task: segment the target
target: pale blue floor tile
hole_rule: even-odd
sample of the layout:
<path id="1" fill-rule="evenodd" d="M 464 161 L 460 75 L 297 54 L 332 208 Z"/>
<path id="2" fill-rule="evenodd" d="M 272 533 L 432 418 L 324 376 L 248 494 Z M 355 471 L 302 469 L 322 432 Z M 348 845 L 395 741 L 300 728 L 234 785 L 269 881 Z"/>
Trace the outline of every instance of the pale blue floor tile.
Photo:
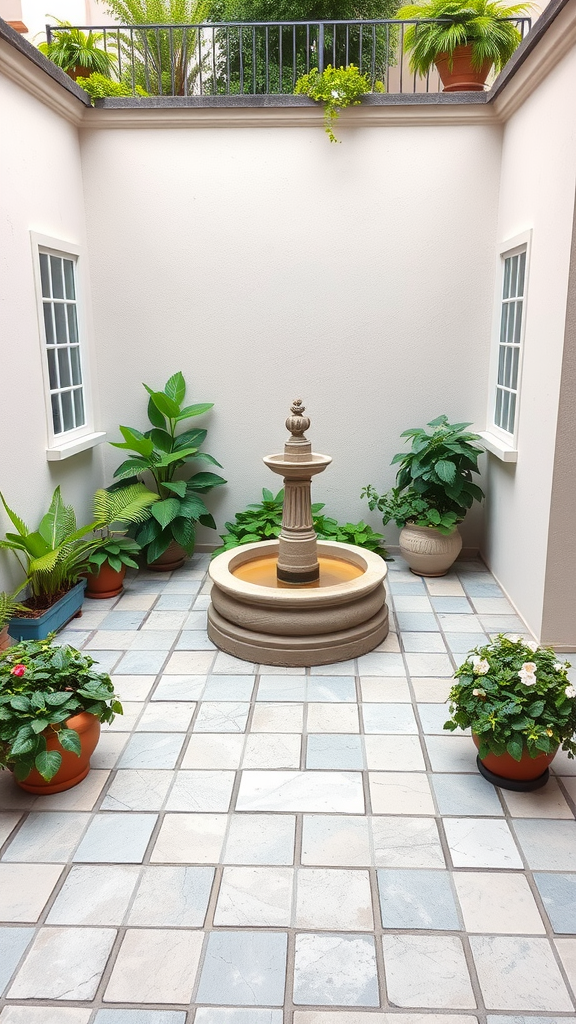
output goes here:
<path id="1" fill-rule="evenodd" d="M 306 768 L 311 769 L 325 769 L 362 770 L 364 766 L 362 740 L 359 735 L 330 734 L 315 734 L 308 737 Z"/>
<path id="2" fill-rule="evenodd" d="M 386 586 L 393 595 L 418 596 L 426 596 L 426 589 L 424 583 L 415 579 L 412 581 L 396 580 L 389 574 L 386 581 Z"/>
<path id="3" fill-rule="evenodd" d="M 183 630 L 175 648 L 177 650 L 197 651 L 200 650 L 215 650 L 217 649 L 209 638 L 204 630 Z"/>
<path id="4" fill-rule="evenodd" d="M 196 1010 L 195 1024 L 282 1024 L 283 1018 L 283 1010 L 260 1009 L 201 1007 Z"/>
<path id="5" fill-rule="evenodd" d="M 412 707 L 408 704 L 380 703 L 363 703 L 362 710 L 366 734 L 389 734 L 393 733 L 414 734 L 418 732 L 417 726 Z"/>
<path id="6" fill-rule="evenodd" d="M 204 675 L 163 675 L 150 700 L 154 701 L 180 701 L 199 700 L 203 693 L 208 677 Z"/>
<path id="7" fill-rule="evenodd" d="M 484 630 L 489 633 L 511 632 L 516 633 L 522 633 L 526 631 L 526 626 L 518 616 L 514 615 L 504 615 L 492 614 L 484 615 L 480 614 L 479 617 L 481 624 Z"/>
<path id="8" fill-rule="evenodd" d="M 423 652 L 426 653 L 442 653 L 447 650 L 440 632 L 409 632 L 403 631 L 401 635 L 403 647 L 406 652 L 413 653 Z"/>
<path id="9" fill-rule="evenodd" d="M 406 675 L 406 671 L 402 653 L 380 652 L 372 652 L 358 658 L 358 671 L 360 676 L 375 676 L 402 677 Z"/>
<path id="10" fill-rule="evenodd" d="M 155 578 L 150 580 L 137 578 L 124 588 L 124 592 L 130 594 L 134 593 L 160 596 L 164 591 L 168 581 L 159 578 L 157 582 Z"/>
<path id="11" fill-rule="evenodd" d="M 534 877 L 555 934 L 576 934 L 576 873 L 569 873 L 561 874 L 536 872 Z"/>
<path id="12" fill-rule="evenodd" d="M 439 810 L 442 815 L 502 816 L 504 812 L 501 803 L 493 786 L 479 775 L 457 774 L 433 774 L 431 779 Z M 471 746 L 473 741 L 469 740 Z"/>
<path id="13" fill-rule="evenodd" d="M 175 643 L 179 630 L 159 629 L 142 629 L 135 632 L 130 647 L 130 651 L 168 651 Z"/>
<path id="14" fill-rule="evenodd" d="M 200 590 L 203 582 L 199 580 L 182 580 L 175 578 L 172 580 L 168 581 L 163 589 L 163 594 L 178 595 L 189 595 L 193 598 L 197 595 Z"/>
<path id="15" fill-rule="evenodd" d="M 256 700 L 270 702 L 278 701 L 285 702 L 304 702 L 306 698 L 306 686 L 307 680 L 305 676 L 263 675 L 260 678 Z"/>
<path id="16" fill-rule="evenodd" d="M 150 674 L 155 675 L 159 673 L 168 656 L 168 650 L 163 651 L 130 651 L 124 655 L 118 666 L 114 669 L 117 674 L 132 674 L 136 675 L 145 674 Z"/>
<path id="17" fill-rule="evenodd" d="M 159 597 L 154 607 L 154 611 L 164 610 L 175 611 L 188 611 L 191 607 L 195 596 L 191 593 L 176 593 L 166 592 Z"/>
<path id="18" fill-rule="evenodd" d="M 212 867 L 174 866 L 149 866 L 144 869 L 127 922 L 130 926 L 143 927 L 203 927 L 215 872 Z"/>
<path id="19" fill-rule="evenodd" d="M 345 661 L 336 663 L 330 663 L 323 665 L 311 666 L 309 672 L 311 676 L 350 676 L 354 677 L 356 673 L 356 663 L 355 659 L 350 659 Z"/>
<path id="20" fill-rule="evenodd" d="M 447 613 L 473 613 L 473 609 L 467 598 L 459 596 L 430 596 L 431 603 L 435 611 Z"/>
<path id="21" fill-rule="evenodd" d="M 151 733 L 143 732 L 132 735 L 124 751 L 118 764 L 118 768 L 143 769 L 173 769 L 175 765 L 184 741 L 183 734 Z"/>
<path id="22" fill-rule="evenodd" d="M 418 612 L 396 611 L 396 617 L 401 631 L 425 631 L 432 632 L 438 630 L 438 624 L 434 615 L 426 612 Z"/>
<path id="23" fill-rule="evenodd" d="M 3 855 L 2 860 L 13 862 L 66 862 L 70 858 L 90 820 L 90 815 L 86 813 L 73 813 L 42 811 L 33 812 L 29 813 L 21 828 Z"/>
<path id="24" fill-rule="evenodd" d="M 137 630 L 148 613 L 146 611 L 126 610 L 120 610 L 118 611 L 112 611 L 103 619 L 98 628 L 102 630 Z"/>
<path id="25" fill-rule="evenodd" d="M 102 812 L 94 817 L 74 857 L 74 862 L 89 863 L 141 863 L 158 817 L 156 814 L 125 813 L 121 812 L 112 813 Z"/>
<path id="26" fill-rule="evenodd" d="M 346 676 L 329 676 L 315 677 L 311 676 L 308 680 L 307 693 L 307 701 L 312 702 L 355 702 L 357 696 L 354 678 Z"/>
<path id="27" fill-rule="evenodd" d="M 488 639 L 487 635 L 483 633 L 470 633 L 464 632 L 458 633 L 446 632 L 445 637 L 451 652 L 456 655 L 464 655 L 477 646 L 481 646 L 487 643 Z M 464 661 L 463 657 L 456 660 Z"/>
<path id="28" fill-rule="evenodd" d="M 93 1024 L 185 1024 L 186 1018 L 186 1011 L 132 1009 L 102 1009 L 97 1012 Z"/>
<path id="29" fill-rule="evenodd" d="M 486 581 L 474 579 L 470 580 L 463 576 L 461 581 L 467 595 L 472 598 L 477 597 L 491 597 L 502 598 L 506 596 L 498 585 L 490 577 L 486 577 Z"/>
<path id="30" fill-rule="evenodd" d="M 215 1005 L 282 1006 L 284 999 L 287 945 L 287 934 L 279 932 L 268 932 L 264 934 L 250 931 L 211 932 L 209 938 L 196 1001 Z"/>
<path id="31" fill-rule="evenodd" d="M 94 660 L 94 670 L 108 673 L 120 670 L 113 668 L 116 664 L 121 656 L 121 651 L 95 650 L 91 650 L 89 653 Z"/>
<path id="32" fill-rule="evenodd" d="M 206 685 L 201 700 L 208 701 L 250 701 L 254 684 L 255 676 L 251 675 L 236 676 L 232 675 L 220 676 L 211 675 L 207 679 Z"/>
<path id="33" fill-rule="evenodd" d="M 26 948 L 34 935 L 34 928 L 2 927 L 0 931 L 0 996 L 8 984 Z"/>
<path id="34" fill-rule="evenodd" d="M 82 630 L 76 630 L 69 627 L 55 636 L 52 642 L 54 646 L 59 646 L 68 645 L 77 649 L 81 648 L 91 634 L 91 630 L 84 629 Z"/>
<path id="35" fill-rule="evenodd" d="M 517 1015 L 509 1016 L 495 1015 L 487 1014 L 487 1024 L 574 1024 L 576 1018 L 572 1016 L 568 1017 L 542 1016 L 531 1016 Z"/>
<path id="36" fill-rule="evenodd" d="M 446 704 L 430 703 L 422 703 L 417 705 L 423 730 L 426 733 L 433 733 L 443 735 L 449 734 L 442 728 L 449 717 L 449 711 Z M 468 734 L 469 731 L 459 730 L 459 734 Z"/>
<path id="37" fill-rule="evenodd" d="M 397 869 L 381 869 L 377 872 L 383 928 L 412 929 L 458 930 L 460 926 L 454 898 L 451 887 L 449 872 L 445 871 L 420 869 L 405 870 Z"/>
<path id="38" fill-rule="evenodd" d="M 294 1004 L 352 1006 L 378 1006 L 379 1002 L 374 939 L 371 935 L 319 934 L 298 934 L 296 940 L 294 987 Z"/>

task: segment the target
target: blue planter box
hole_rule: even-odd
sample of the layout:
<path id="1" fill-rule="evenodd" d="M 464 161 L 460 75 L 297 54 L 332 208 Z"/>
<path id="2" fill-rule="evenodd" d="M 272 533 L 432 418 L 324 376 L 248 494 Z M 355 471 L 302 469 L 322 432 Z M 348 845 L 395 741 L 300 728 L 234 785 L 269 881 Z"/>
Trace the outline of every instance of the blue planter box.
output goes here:
<path id="1" fill-rule="evenodd" d="M 75 616 L 82 606 L 84 598 L 84 592 L 87 580 L 83 579 L 77 584 L 49 609 L 43 614 L 36 618 L 29 618 L 13 617 L 10 621 L 8 627 L 8 633 L 14 640 L 41 640 L 46 638 L 50 633 L 58 631 Z"/>

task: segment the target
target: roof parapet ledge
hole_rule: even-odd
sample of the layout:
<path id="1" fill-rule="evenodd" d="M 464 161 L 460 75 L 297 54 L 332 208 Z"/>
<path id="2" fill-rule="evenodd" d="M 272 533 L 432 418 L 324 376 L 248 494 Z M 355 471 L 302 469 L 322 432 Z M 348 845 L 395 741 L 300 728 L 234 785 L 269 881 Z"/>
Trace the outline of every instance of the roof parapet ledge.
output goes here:
<path id="1" fill-rule="evenodd" d="M 90 107 L 90 98 L 68 75 L 47 58 L 34 46 L 26 40 L 4 20 L 0 18 L 0 72 L 23 88 L 67 120 L 78 126 L 82 123 L 84 111 Z"/>

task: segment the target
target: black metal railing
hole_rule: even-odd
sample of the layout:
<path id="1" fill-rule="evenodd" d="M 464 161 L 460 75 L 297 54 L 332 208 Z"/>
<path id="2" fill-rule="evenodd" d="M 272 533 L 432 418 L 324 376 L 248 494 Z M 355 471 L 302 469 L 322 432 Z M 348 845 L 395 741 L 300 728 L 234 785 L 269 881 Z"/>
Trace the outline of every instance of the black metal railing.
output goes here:
<path id="1" fill-rule="evenodd" d="M 101 34 L 98 45 L 113 58 L 113 77 L 126 86 L 134 96 L 141 90 L 152 95 L 185 96 L 280 94 L 293 94 L 297 79 L 312 69 L 355 64 L 369 79 L 372 92 L 380 81 L 388 93 L 438 92 L 441 85 L 434 68 L 424 79 L 410 71 L 404 48 L 406 27 L 421 22 L 414 20 L 381 19 L 348 21 L 243 22 L 185 25 L 148 24 L 140 25 L 74 26 L 84 32 Z M 523 39 L 531 27 L 531 18 L 512 18 Z M 73 27 L 46 25 L 47 42 Z"/>

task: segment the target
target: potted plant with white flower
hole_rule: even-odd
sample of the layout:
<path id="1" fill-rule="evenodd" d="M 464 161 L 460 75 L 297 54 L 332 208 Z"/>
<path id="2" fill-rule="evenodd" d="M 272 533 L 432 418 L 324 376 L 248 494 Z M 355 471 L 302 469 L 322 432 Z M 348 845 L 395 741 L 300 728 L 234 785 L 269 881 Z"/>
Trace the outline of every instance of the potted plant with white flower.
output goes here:
<path id="1" fill-rule="evenodd" d="M 576 688 L 570 684 L 567 672 L 570 662 L 559 662 L 553 650 L 521 637 L 499 634 L 492 642 L 473 649 L 455 673 L 456 681 L 449 695 L 450 718 L 443 727 L 450 730 L 471 728 L 473 739 L 478 749 L 478 767 L 483 777 L 504 788 L 519 790 L 532 790 L 544 785 L 548 778 L 548 767 L 560 746 L 573 758 L 576 754 Z"/>

